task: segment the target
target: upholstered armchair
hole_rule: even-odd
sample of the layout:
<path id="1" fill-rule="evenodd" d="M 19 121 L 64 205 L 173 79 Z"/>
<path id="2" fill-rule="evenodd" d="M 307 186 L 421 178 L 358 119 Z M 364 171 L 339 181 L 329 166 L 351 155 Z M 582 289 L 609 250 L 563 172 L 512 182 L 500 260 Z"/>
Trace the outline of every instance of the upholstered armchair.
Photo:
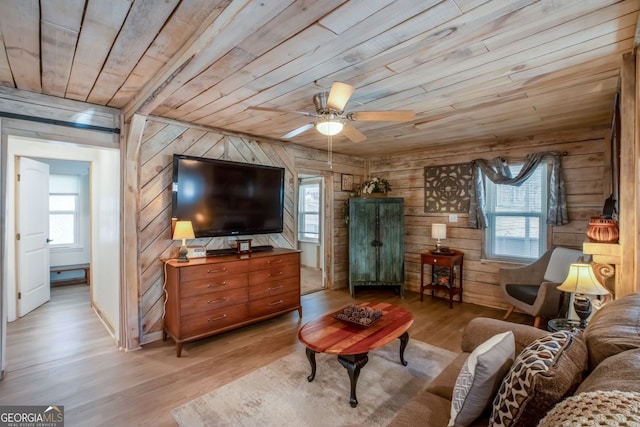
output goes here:
<path id="1" fill-rule="evenodd" d="M 557 317 L 561 307 L 562 293 L 556 289 L 566 278 L 571 263 L 577 262 L 584 255 L 581 251 L 565 248 L 555 248 L 547 251 L 539 259 L 528 265 L 515 268 L 504 268 L 499 270 L 499 283 L 505 299 L 511 306 L 503 319 L 508 318 L 515 308 L 535 317 L 534 326 L 540 327 L 542 317 Z"/>

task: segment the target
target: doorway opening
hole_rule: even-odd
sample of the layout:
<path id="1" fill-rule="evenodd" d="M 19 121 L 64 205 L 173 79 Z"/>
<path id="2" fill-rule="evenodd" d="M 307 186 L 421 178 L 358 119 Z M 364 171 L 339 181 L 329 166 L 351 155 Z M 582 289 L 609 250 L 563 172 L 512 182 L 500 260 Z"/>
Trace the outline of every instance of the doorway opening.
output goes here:
<path id="1" fill-rule="evenodd" d="M 325 194 L 325 182 L 323 176 L 300 174 L 298 178 L 298 248 L 301 252 L 301 294 L 304 295 L 325 289 L 324 242 Z"/>
<path id="2" fill-rule="evenodd" d="M 91 213 L 90 204 L 90 162 L 81 161 L 41 158 L 31 158 L 35 161 L 49 165 L 49 176 L 47 188 L 48 198 L 48 219 L 49 231 L 47 240 L 49 244 L 49 276 L 51 291 L 58 287 L 79 284 L 83 284 L 89 287 L 91 283 L 91 275 L 90 250 L 91 242 L 90 217 Z M 86 292 L 87 298 L 86 303 L 90 302 L 90 292 Z"/>
<path id="3" fill-rule="evenodd" d="M 118 149 L 83 146 L 8 135 L 5 198 L 8 214 L 5 220 L 6 236 L 18 236 L 19 224 L 23 215 L 18 206 L 20 197 L 17 186 L 17 165 L 23 159 L 45 163 L 54 173 L 58 173 L 59 182 L 55 185 L 45 184 L 46 211 L 44 216 L 48 229 L 50 217 L 49 202 L 51 195 L 56 196 L 54 214 L 58 214 L 58 222 L 53 226 L 65 228 L 66 232 L 58 230 L 51 235 L 47 229 L 46 240 L 55 235 L 54 240 L 64 239 L 58 250 L 41 270 L 39 274 L 45 277 L 47 291 L 50 290 L 50 265 L 68 264 L 72 258 L 81 266 L 91 266 L 86 270 L 67 272 L 69 276 L 88 274 L 86 288 L 89 306 L 116 344 L 119 340 L 120 304 L 120 189 L 118 176 L 120 172 L 120 154 Z M 6 269 L 3 273 L 3 285 L 7 299 L 6 322 L 12 322 L 25 314 L 19 312 L 17 302 L 22 295 L 17 292 L 20 276 L 26 273 L 20 271 L 21 256 L 13 247 L 17 247 L 15 239 L 6 239 L 3 260 L 3 265 L 16 267 Z M 70 198 L 76 201 L 77 210 L 71 209 Z M 86 197 L 82 202 L 77 196 L 81 193 Z M 84 258 L 79 258 L 80 251 L 84 253 Z M 44 207 L 37 214 L 41 217 Z M 75 185 L 68 184 L 75 179 Z M 71 219 L 75 214 L 77 222 Z"/>

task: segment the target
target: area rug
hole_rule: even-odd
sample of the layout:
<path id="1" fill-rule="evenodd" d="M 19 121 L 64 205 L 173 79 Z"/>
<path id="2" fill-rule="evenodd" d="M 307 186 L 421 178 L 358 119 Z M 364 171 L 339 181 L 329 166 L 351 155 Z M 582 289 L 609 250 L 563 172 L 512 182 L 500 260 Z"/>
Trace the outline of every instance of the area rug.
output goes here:
<path id="1" fill-rule="evenodd" d="M 181 427 L 210 426 L 341 426 L 357 424 L 367 426 L 383 426 L 388 424 L 398 412 L 402 406 L 421 390 L 455 358 L 458 354 L 415 340 L 410 340 L 405 352 L 406 368 L 399 363 L 399 340 L 369 353 L 369 362 L 361 369 L 356 392 L 359 406 L 351 408 L 349 404 L 350 384 L 347 371 L 338 361 L 336 355 L 316 354 L 317 367 L 316 376 L 313 382 L 308 382 L 306 378 L 310 373 L 310 366 L 303 347 L 293 353 L 172 410 L 171 414 Z"/>

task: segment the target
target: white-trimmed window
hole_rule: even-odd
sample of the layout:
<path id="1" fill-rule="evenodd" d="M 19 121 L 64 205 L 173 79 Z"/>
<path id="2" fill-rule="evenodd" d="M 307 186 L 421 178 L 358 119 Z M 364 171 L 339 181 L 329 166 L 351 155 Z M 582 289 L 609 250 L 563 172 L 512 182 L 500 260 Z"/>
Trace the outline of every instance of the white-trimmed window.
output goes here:
<path id="1" fill-rule="evenodd" d="M 51 174 L 50 179 L 49 202 L 49 235 L 52 247 L 72 247 L 80 245 L 79 226 L 81 202 L 80 201 L 80 189 L 81 187 L 80 176 L 76 175 L 60 174 Z"/>
<path id="2" fill-rule="evenodd" d="M 321 216 L 322 197 L 321 184 L 321 179 L 317 178 L 301 179 L 299 186 L 299 203 L 298 226 L 299 240 L 309 242 L 316 243 L 320 243 L 321 224 L 320 220 Z"/>
<path id="3" fill-rule="evenodd" d="M 548 186 L 547 164 L 542 162 L 527 180 L 521 186 L 499 185 L 486 179 L 486 210 L 488 225 L 485 231 L 485 257 L 489 259 L 502 260 L 508 260 L 529 262 L 540 257 L 546 251 L 546 234 L 547 230 L 546 221 Z M 513 176 L 517 175 L 523 164 L 510 165 L 510 169 Z"/>

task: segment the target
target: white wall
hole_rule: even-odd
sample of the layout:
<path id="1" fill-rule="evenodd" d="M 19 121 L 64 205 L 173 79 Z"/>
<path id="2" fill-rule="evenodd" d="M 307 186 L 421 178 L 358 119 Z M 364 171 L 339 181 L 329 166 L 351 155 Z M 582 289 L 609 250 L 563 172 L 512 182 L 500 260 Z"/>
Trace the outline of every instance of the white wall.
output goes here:
<path id="1" fill-rule="evenodd" d="M 300 241 L 298 243 L 298 249 L 302 250 L 301 257 L 301 265 L 306 267 L 315 268 L 320 268 L 320 262 L 321 258 L 320 253 L 320 244 Z"/>
<path id="2" fill-rule="evenodd" d="M 86 161 L 91 163 L 91 263 L 92 303 L 101 314 L 105 322 L 110 326 L 111 332 L 117 341 L 119 332 L 120 262 L 119 255 L 120 206 L 119 187 L 120 166 L 119 151 L 106 148 L 92 148 L 56 142 L 13 136 L 8 136 L 6 180 L 6 220 L 5 224 L 6 236 L 15 236 L 15 158 L 19 156 Z M 7 306 L 7 321 L 16 320 L 16 266 L 14 239 L 6 238 L 3 280 L 5 285 Z"/>
<path id="3" fill-rule="evenodd" d="M 119 340 L 120 280 L 120 211 L 120 161 L 119 152 L 110 150 L 97 150 L 98 157 L 92 165 L 92 263 L 93 302 L 102 312 L 113 328 L 114 337 Z"/>

